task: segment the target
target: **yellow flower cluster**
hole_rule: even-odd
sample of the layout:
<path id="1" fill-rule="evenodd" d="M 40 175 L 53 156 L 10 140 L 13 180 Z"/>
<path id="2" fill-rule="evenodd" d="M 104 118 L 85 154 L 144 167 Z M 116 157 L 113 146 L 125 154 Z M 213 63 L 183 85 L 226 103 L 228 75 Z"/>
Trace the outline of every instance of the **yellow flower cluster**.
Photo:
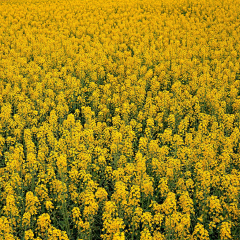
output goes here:
<path id="1" fill-rule="evenodd" d="M 0 240 L 123 240 L 127 239 L 148 240 L 215 240 L 240 239 L 240 43 L 240 0 L 76 0 L 6 0 L 0 2 Z"/>

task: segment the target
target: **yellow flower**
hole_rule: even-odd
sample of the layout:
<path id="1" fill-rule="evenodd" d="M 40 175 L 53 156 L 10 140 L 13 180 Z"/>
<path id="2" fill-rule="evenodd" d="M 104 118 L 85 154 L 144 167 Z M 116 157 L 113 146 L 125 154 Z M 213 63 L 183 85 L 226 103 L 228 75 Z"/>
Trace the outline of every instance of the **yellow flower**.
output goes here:
<path id="1" fill-rule="evenodd" d="M 166 197 L 169 192 L 168 182 L 166 178 L 161 178 L 159 182 L 158 188 L 159 188 L 161 195 L 161 197 Z"/>
<path id="2" fill-rule="evenodd" d="M 125 240 L 125 235 L 122 231 L 121 233 L 115 233 L 113 236 L 113 240 Z"/>
<path id="3" fill-rule="evenodd" d="M 151 229 L 152 225 L 153 216 L 152 215 L 150 212 L 144 212 L 141 217 L 141 221 L 143 225 L 144 229 L 146 226 L 147 228 Z"/>
<path id="4" fill-rule="evenodd" d="M 146 178 L 148 179 L 144 179 L 141 183 L 141 192 L 143 192 L 144 193 L 146 197 L 151 196 L 153 196 L 153 190 L 154 192 L 153 185 L 153 180 L 150 178 Z"/>
<path id="5" fill-rule="evenodd" d="M 239 15 L 240 5 L 238 0 L 169 0 L 165 1 L 149 0 L 120 1 L 114 0 L 71 1 L 67 0 L 55 1 L 45 4 L 38 0 L 5 0 L 0 5 L 0 203 L 2 216 L 0 220 L 0 239 L 47 239 L 52 240 L 73 238 L 86 239 L 91 238 L 116 239 L 208 239 L 214 236 L 224 239 L 237 238 L 240 213 L 239 203 L 240 181 L 239 140 L 240 106 Z M 99 220 L 103 222 L 102 234 L 98 230 Z M 70 214 L 70 226 L 64 224 Z"/>
<path id="6" fill-rule="evenodd" d="M 48 237 L 49 239 L 58 240 L 58 239 L 65 240 L 69 240 L 69 239 L 66 232 L 55 228 L 56 227 L 50 227 L 48 230 Z"/>
<path id="7" fill-rule="evenodd" d="M 99 200 L 97 201 L 101 202 L 105 200 L 107 200 L 108 193 L 107 192 L 104 188 L 100 187 L 99 186 L 96 192 L 95 193 L 95 197 Z"/>
<path id="8" fill-rule="evenodd" d="M 140 201 L 141 194 L 140 193 L 140 187 L 137 185 L 132 185 L 130 190 L 129 197 L 127 203 L 130 207 L 131 206 L 135 207 L 139 205 Z"/>
<path id="9" fill-rule="evenodd" d="M 61 155 L 57 158 L 57 162 L 56 163 L 60 173 L 66 173 L 67 171 L 67 157 L 65 155 Z"/>
<path id="10" fill-rule="evenodd" d="M 220 230 L 220 234 L 221 240 L 230 239 L 232 238 L 231 233 L 231 224 L 232 226 L 231 222 L 223 222 L 221 225 Z"/>
<path id="11" fill-rule="evenodd" d="M 152 240 L 153 238 L 150 232 L 147 228 L 144 228 L 143 232 L 142 230 L 141 233 L 140 240 Z"/>
<path id="12" fill-rule="evenodd" d="M 72 210 L 72 213 L 73 219 L 78 219 L 80 217 L 81 213 L 79 208 L 78 207 L 74 207 Z"/>
<path id="13" fill-rule="evenodd" d="M 198 239 L 203 240 L 209 240 L 210 238 L 209 239 L 209 234 L 207 230 L 203 228 L 205 227 L 202 224 L 198 223 L 197 224 L 194 229 L 194 231 L 192 235 L 193 239 L 196 240 Z"/>
<path id="14" fill-rule="evenodd" d="M 30 191 L 26 193 L 26 207 L 25 211 L 30 213 L 32 215 L 37 214 L 37 211 L 39 207 L 40 203 L 36 195 L 35 197 L 34 194 Z"/>
<path id="15" fill-rule="evenodd" d="M 83 216 L 87 219 L 91 216 L 92 218 L 93 216 L 93 215 L 97 214 L 98 208 L 99 208 L 98 204 L 96 200 L 93 192 L 88 190 L 85 190 L 81 196 L 83 204 L 84 204 Z"/>
<path id="16" fill-rule="evenodd" d="M 184 213 L 188 214 L 188 215 L 192 213 L 193 215 L 194 213 L 193 200 L 190 198 L 189 193 L 185 191 L 185 192 L 182 193 L 179 199 L 179 202 L 183 212 Z"/>
<path id="17" fill-rule="evenodd" d="M 45 201 L 45 205 L 47 210 L 50 211 L 53 209 L 54 209 L 53 203 L 49 200 L 47 201 Z"/>
<path id="18" fill-rule="evenodd" d="M 30 212 L 26 212 L 23 214 L 22 221 L 23 225 L 28 226 L 30 226 L 31 220 L 31 216 L 32 216 Z"/>
<path id="19" fill-rule="evenodd" d="M 14 196 L 12 195 L 8 195 L 6 199 L 6 204 L 3 208 L 4 211 L 7 216 L 11 216 L 11 220 L 14 222 L 11 222 L 15 225 L 16 223 L 14 219 L 12 218 L 18 216 L 19 216 L 19 211 L 16 204 L 16 200 Z"/>
<path id="20" fill-rule="evenodd" d="M 34 238 L 34 234 L 32 230 L 31 229 L 26 231 L 25 231 L 24 235 L 24 239 L 27 240 L 35 239 Z"/>
<path id="21" fill-rule="evenodd" d="M 160 232 L 158 231 L 154 231 L 153 236 L 153 240 L 165 240 L 165 236 Z"/>
<path id="22" fill-rule="evenodd" d="M 49 227 L 51 223 L 50 215 L 46 213 L 44 213 L 40 215 L 37 220 L 37 227 L 40 231 L 40 232 L 44 233 Z"/>
<path id="23" fill-rule="evenodd" d="M 162 206 L 162 209 L 165 214 L 168 215 L 174 212 L 175 210 L 176 212 L 176 197 L 174 193 L 173 192 L 169 192 L 167 195 L 167 197 L 164 202 Z"/>

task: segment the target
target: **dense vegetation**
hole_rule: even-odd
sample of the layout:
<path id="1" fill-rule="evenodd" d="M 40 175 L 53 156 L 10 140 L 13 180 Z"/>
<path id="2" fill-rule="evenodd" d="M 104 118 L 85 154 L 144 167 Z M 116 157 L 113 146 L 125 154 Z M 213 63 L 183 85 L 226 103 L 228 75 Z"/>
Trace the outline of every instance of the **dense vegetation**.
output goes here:
<path id="1" fill-rule="evenodd" d="M 126 239 L 157 240 L 184 239 L 195 240 L 240 239 L 240 233 L 240 79 L 240 1 L 236 0 L 103 0 L 62 0 L 58 1 L 17 0 L 13 1 L 1 1 L 0 8 L 0 201 L 0 239 L 7 240 L 68 240 L 121 240 Z"/>

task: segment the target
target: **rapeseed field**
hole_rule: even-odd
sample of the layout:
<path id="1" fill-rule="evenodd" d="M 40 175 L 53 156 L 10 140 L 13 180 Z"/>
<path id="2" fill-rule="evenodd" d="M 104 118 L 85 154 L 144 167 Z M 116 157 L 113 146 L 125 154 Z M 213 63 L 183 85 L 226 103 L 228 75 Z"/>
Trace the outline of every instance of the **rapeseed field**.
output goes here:
<path id="1" fill-rule="evenodd" d="M 0 240 L 197 240 L 240 240 L 240 38 L 240 0 L 234 0 L 30 0 L 1 0 L 0 6 Z"/>

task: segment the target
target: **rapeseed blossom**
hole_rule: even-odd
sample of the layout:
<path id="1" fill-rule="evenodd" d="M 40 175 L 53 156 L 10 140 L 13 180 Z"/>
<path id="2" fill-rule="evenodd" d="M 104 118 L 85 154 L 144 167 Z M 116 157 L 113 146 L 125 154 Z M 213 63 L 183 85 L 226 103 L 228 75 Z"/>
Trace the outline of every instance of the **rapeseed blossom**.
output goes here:
<path id="1" fill-rule="evenodd" d="M 185 239 L 192 240 L 229 239 L 238 240 L 240 235 L 240 171 L 240 57 L 240 22 L 239 18 L 240 4 L 239 0 L 106 0 L 62 0 L 58 1 L 36 0 L 10 0 L 0 2 L 0 200 L 0 239 L 53 240 L 84 240 L 97 239 L 114 240 L 135 239 L 150 240 Z"/>

